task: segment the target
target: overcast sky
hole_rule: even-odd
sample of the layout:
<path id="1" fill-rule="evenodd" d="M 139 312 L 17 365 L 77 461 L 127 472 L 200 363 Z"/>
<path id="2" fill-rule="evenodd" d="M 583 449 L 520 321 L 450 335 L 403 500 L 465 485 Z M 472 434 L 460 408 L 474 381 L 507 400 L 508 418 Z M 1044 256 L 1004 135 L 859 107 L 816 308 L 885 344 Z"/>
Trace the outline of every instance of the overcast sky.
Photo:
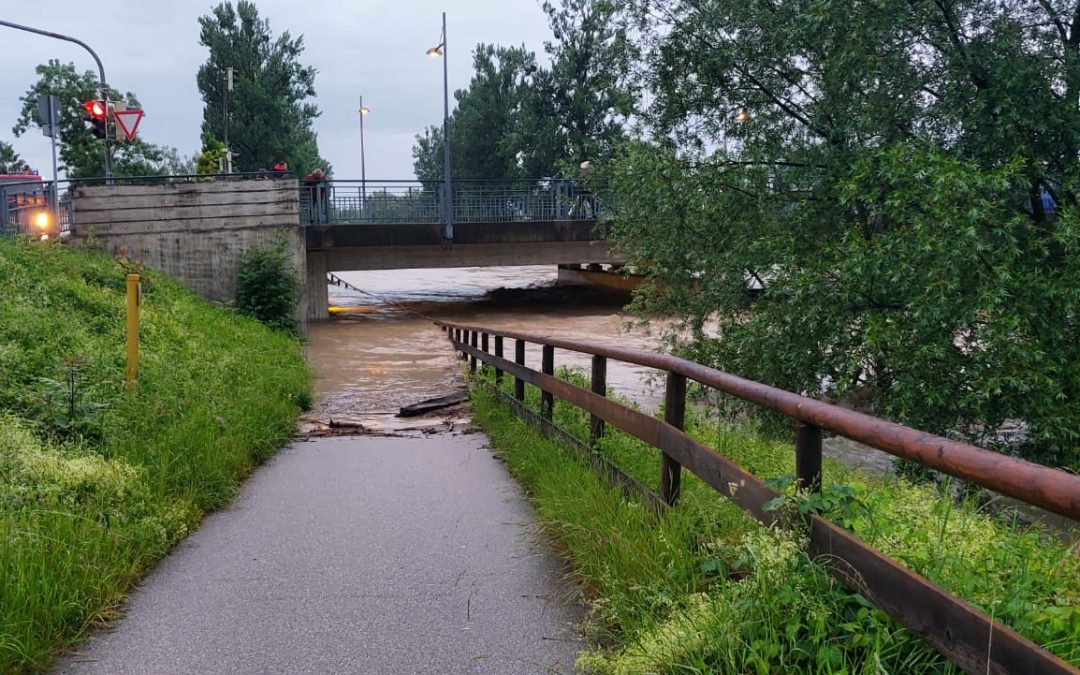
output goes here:
<path id="1" fill-rule="evenodd" d="M 287 30 L 306 39 L 302 63 L 317 68 L 317 104 L 323 114 L 315 122 L 321 155 L 332 163 L 337 178 L 360 178 L 359 95 L 373 111 L 365 120 L 366 167 L 368 179 L 396 179 L 413 177 L 411 151 L 415 133 L 442 120 L 442 64 L 424 53 L 439 41 L 442 10 L 448 14 L 450 90 L 466 87 L 471 75 L 471 49 L 479 42 L 526 46 L 540 54 L 551 34 L 537 0 L 257 0 L 261 16 L 268 19 L 275 35 Z M 184 156 L 197 154 L 203 105 L 196 86 L 196 71 L 206 58 L 206 50 L 198 44 L 198 19 L 218 3 L 195 0 L 106 0 L 101 3 L 69 0 L 0 0 L 0 19 L 77 37 L 91 45 L 102 59 L 111 87 L 137 94 L 146 112 L 138 132 L 145 141 L 176 147 Z M 34 128 L 16 140 L 11 132 L 20 107 L 18 99 L 35 81 L 34 66 L 51 58 L 74 62 L 79 70 L 97 70 L 90 55 L 76 45 L 0 26 L 0 140 L 11 142 L 22 157 L 47 177 L 51 172 L 49 141 Z"/>

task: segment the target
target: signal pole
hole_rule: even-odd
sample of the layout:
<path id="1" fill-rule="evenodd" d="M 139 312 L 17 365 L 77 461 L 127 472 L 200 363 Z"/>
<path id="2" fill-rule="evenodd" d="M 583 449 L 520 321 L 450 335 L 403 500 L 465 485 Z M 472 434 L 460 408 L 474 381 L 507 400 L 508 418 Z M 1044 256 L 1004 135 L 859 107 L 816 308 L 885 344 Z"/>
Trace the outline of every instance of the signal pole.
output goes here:
<path id="1" fill-rule="evenodd" d="M 0 25 L 12 28 L 42 35 L 56 39 L 72 42 L 84 48 L 94 58 L 99 70 L 102 98 L 107 116 L 109 109 L 109 90 L 103 65 L 97 54 L 84 42 L 74 37 L 0 20 Z M 104 163 L 105 176 L 107 184 L 113 184 L 112 165 L 112 145 L 108 130 L 109 124 L 106 118 L 104 141 L 105 150 Z"/>

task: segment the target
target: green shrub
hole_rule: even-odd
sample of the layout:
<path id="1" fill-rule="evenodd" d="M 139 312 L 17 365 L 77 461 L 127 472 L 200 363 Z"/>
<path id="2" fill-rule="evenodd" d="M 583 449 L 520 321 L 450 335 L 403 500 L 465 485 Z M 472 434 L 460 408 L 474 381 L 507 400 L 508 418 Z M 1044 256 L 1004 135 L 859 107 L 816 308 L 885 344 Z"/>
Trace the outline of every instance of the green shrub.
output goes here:
<path id="1" fill-rule="evenodd" d="M 294 335 L 298 334 L 299 327 L 296 312 L 301 287 L 298 272 L 288 259 L 287 243 L 282 235 L 273 246 L 257 246 L 246 252 L 239 261 L 236 289 L 236 305 L 240 312 L 256 319 L 268 326 Z"/>

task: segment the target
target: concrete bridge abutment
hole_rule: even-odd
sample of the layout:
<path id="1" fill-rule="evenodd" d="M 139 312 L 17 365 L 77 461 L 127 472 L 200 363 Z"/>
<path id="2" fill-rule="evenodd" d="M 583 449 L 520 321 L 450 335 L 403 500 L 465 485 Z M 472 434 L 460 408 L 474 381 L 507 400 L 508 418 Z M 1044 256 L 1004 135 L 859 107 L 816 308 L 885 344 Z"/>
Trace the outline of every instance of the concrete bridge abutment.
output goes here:
<path id="1" fill-rule="evenodd" d="M 284 243 L 287 256 L 307 287 L 307 254 L 300 219 L 298 182 L 294 179 L 264 180 L 239 179 L 165 182 L 151 184 L 77 185 L 72 188 L 73 244 L 98 247 L 113 255 L 122 255 L 165 273 L 209 300 L 228 305 L 235 303 L 236 279 L 241 256 L 255 247 Z M 297 318 L 307 319 L 310 299 L 302 292 Z"/>
<path id="2" fill-rule="evenodd" d="M 301 293 L 301 302 L 304 318 L 308 321 L 317 321 L 329 318 L 328 271 L 327 254 L 324 250 L 306 251 L 306 266 L 303 287 Z"/>
<path id="3" fill-rule="evenodd" d="M 92 245 L 162 271 L 208 299 L 227 305 L 235 303 L 236 279 L 241 257 L 254 248 L 284 243 L 288 259 L 298 272 L 303 286 L 296 314 L 302 322 L 327 319 L 329 303 L 327 273 L 342 271 L 533 265 L 563 265 L 618 262 L 593 220 L 549 220 L 457 223 L 453 242 L 444 241 L 439 223 L 380 223 L 303 225 L 299 183 L 294 179 L 253 180 L 216 177 L 204 180 L 164 180 L 150 184 L 76 185 L 72 188 L 73 242 L 77 245 Z"/>

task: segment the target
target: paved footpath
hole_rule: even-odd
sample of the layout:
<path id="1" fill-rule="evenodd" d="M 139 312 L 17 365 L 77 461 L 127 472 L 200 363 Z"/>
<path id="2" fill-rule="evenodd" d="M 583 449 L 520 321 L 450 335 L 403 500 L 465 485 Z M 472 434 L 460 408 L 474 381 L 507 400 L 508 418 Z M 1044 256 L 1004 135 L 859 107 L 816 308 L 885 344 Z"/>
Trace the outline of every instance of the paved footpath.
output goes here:
<path id="1" fill-rule="evenodd" d="M 212 515 L 165 559 L 133 594 L 125 618 L 58 662 L 56 672 L 125 674 L 264 673 L 572 673 L 575 656 L 583 644 L 575 629 L 580 609 L 565 602 L 565 572 L 530 532 L 533 513 L 501 463 L 492 456 L 482 434 L 418 439 L 364 437 L 303 442 L 287 448 L 249 479 L 234 505 Z"/>

